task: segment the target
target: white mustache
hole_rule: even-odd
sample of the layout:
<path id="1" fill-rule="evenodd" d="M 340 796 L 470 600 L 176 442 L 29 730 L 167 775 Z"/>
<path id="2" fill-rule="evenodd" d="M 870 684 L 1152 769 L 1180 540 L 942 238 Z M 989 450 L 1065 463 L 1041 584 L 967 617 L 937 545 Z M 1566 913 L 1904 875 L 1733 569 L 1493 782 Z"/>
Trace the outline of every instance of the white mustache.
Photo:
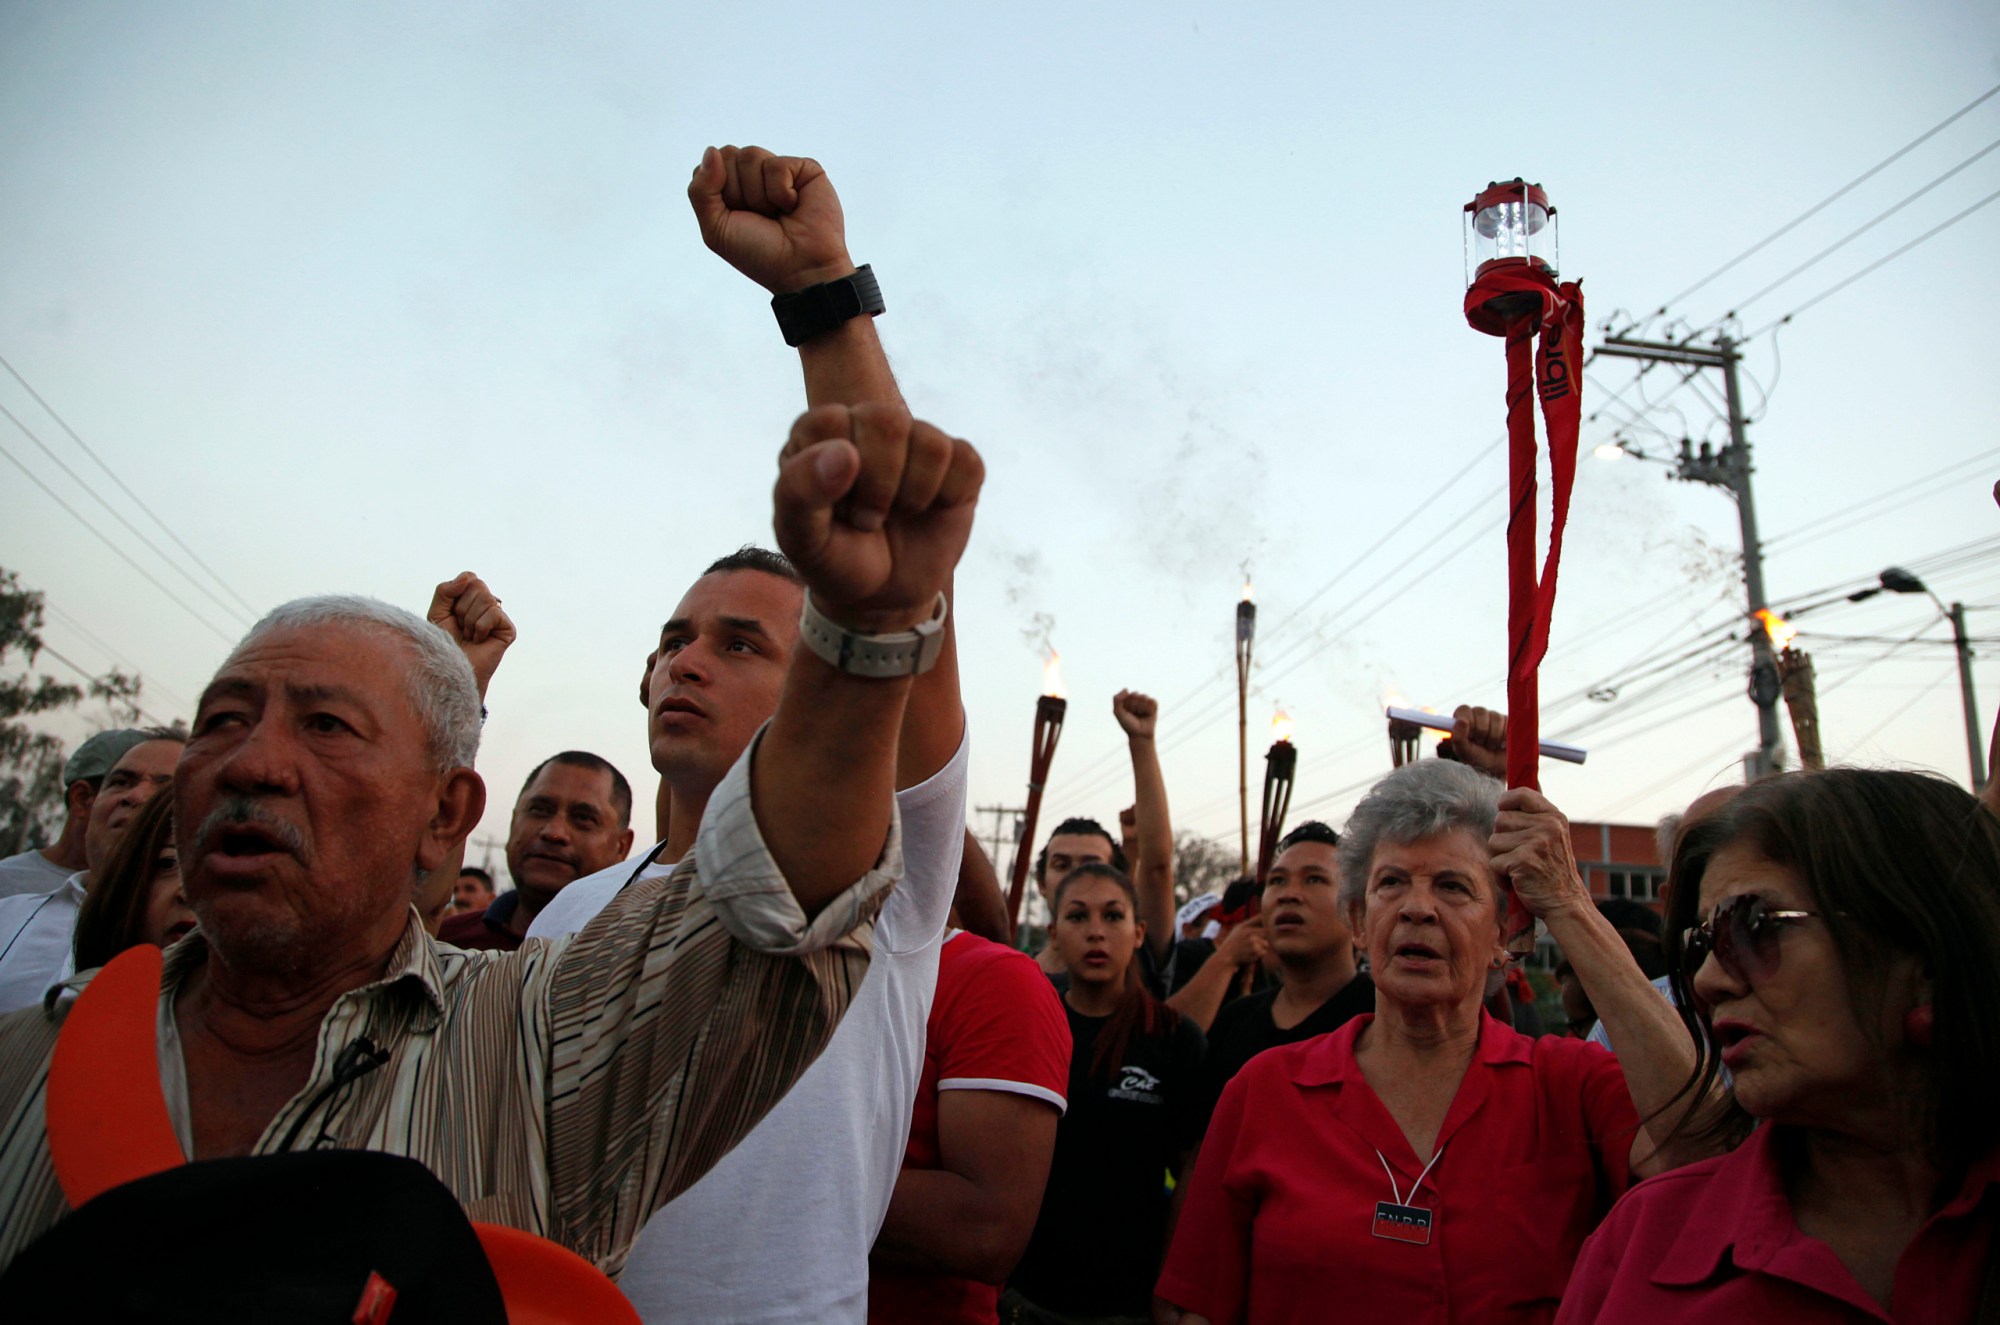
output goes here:
<path id="1" fill-rule="evenodd" d="M 309 855 L 303 835 L 294 825 L 274 814 L 253 798 L 239 796 L 226 799 L 204 819 L 197 834 L 197 841 L 204 850 L 212 848 L 216 837 L 229 829 L 252 825 L 262 830 L 303 863 L 307 862 Z"/>

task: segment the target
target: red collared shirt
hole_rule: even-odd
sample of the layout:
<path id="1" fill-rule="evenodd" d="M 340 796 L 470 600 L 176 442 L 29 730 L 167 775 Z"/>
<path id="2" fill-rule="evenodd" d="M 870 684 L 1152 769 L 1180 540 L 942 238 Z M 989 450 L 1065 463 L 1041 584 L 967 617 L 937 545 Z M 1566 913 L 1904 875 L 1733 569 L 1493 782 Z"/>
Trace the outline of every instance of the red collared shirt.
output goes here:
<path id="1" fill-rule="evenodd" d="M 1975 1165 L 1956 1198 L 1929 1218 L 1898 1262 L 1891 1306 L 1886 1311 L 1869 1296 L 1825 1243 L 1799 1230 L 1779 1173 L 1778 1151 L 1783 1129 L 1766 1124 L 1729 1155 L 1677 1169 L 1643 1183 L 1618 1204 L 1582 1252 L 1558 1322 L 1687 1322 L 1748 1321 L 1765 1323 L 1970 1322 L 2000 1211 L 1986 1193 L 2000 1178 L 2000 1149 Z"/>
<path id="2" fill-rule="evenodd" d="M 1480 1043 L 1438 1135 L 1442 1155 L 1417 1193 L 1410 1190 L 1425 1168 L 1355 1063 L 1354 1044 L 1373 1016 L 1359 1016 L 1336 1032 L 1258 1055 L 1226 1087 L 1200 1154 L 1157 1294 L 1220 1325 L 1318 1324 L 1334 1317 L 1395 1322 L 1546 1322 L 1552 1319 L 1582 1241 L 1628 1183 L 1628 1159 L 1639 1123 L 1616 1060 L 1600 1048 L 1567 1038 L 1528 1039 L 1482 1014 Z M 1376 1202 L 1394 1200 L 1385 1160 L 1405 1201 L 1431 1211 L 1430 1241 L 1422 1246 L 1375 1236 Z"/>

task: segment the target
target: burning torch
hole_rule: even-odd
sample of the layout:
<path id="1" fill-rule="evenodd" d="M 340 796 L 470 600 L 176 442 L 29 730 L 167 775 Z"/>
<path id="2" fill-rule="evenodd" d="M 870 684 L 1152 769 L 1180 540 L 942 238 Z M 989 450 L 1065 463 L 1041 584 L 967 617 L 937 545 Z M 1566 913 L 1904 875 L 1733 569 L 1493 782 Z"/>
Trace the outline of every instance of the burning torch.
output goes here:
<path id="1" fill-rule="evenodd" d="M 1297 752 L 1292 740 L 1294 727 L 1291 719 L 1282 709 L 1274 715 L 1272 726 L 1273 741 L 1266 754 L 1267 766 L 1264 782 L 1256 879 L 1260 890 L 1266 880 L 1274 855 L 1276 842 L 1282 835 L 1292 794 L 1297 762 Z"/>
<path id="2" fill-rule="evenodd" d="M 1043 693 L 1037 698 L 1027 800 L 1008 893 L 1009 931 L 1018 930 L 1020 911 L 1045 784 L 1065 718 L 1067 705 L 1060 673 L 1060 654 L 1051 646 L 1044 668 Z"/>
<path id="3" fill-rule="evenodd" d="M 1802 767 L 1808 770 L 1824 769 L 1825 764 L 1818 723 L 1814 666 L 1810 655 L 1791 646 L 1798 633 L 1785 619 L 1768 609 L 1759 609 L 1755 614 L 1776 654 L 1776 665 L 1781 691 L 1791 718 Z"/>
<path id="4" fill-rule="evenodd" d="M 1235 656 L 1238 680 L 1239 716 L 1239 806 L 1240 828 L 1240 872 L 1248 874 L 1250 862 L 1248 841 L 1247 790 L 1247 689 L 1255 631 L 1256 613 L 1252 583 L 1246 575 L 1241 598 L 1236 608 Z"/>

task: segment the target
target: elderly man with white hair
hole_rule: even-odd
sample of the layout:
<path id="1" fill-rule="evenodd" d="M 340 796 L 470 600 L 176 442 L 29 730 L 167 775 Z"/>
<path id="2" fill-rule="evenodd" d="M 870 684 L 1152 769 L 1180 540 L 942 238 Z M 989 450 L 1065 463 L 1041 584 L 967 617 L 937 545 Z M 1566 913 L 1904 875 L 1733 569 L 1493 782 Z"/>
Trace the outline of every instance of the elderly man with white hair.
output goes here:
<path id="1" fill-rule="evenodd" d="M 932 623 L 969 532 L 983 470 L 972 448 L 888 406 L 832 406 L 803 415 L 782 455 L 775 497 L 777 539 L 805 579 L 818 636 L 845 639 L 839 652 L 797 646 L 777 710 L 710 798 L 693 848 L 672 873 L 633 884 L 578 935 L 509 952 L 461 952 L 431 940 L 410 904 L 414 887 L 452 857 L 484 809 L 485 786 L 471 767 L 481 717 L 471 668 L 451 640 L 423 619 L 363 598 L 307 599 L 280 608 L 251 630 L 204 692 L 174 786 L 182 877 L 200 928 L 166 954 L 157 1014 L 158 1079 L 181 1150 L 192 1160 L 323 1147 L 384 1150 L 421 1160 L 476 1218 L 546 1235 L 614 1274 L 644 1218 L 703 1173 L 779 1099 L 825 1045 L 866 969 L 870 919 L 902 867 L 893 796 L 900 722 L 912 679 L 848 661 L 888 653 Z M 67 1211 L 50 1152 L 43 1100 L 62 1013 L 31 1009 L 0 1020 L 0 1265 Z"/>

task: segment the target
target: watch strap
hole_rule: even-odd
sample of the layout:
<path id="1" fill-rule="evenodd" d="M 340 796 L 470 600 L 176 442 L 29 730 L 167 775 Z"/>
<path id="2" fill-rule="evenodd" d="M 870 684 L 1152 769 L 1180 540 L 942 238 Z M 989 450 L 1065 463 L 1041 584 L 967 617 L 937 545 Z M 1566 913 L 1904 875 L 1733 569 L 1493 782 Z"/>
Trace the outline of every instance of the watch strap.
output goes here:
<path id="1" fill-rule="evenodd" d="M 932 616 L 909 631 L 877 635 L 854 633 L 820 613 L 807 591 L 800 619 L 801 640 L 818 656 L 844 674 L 879 679 L 919 675 L 932 669 L 943 650 L 943 628 L 949 612 L 948 599 L 940 592 Z"/>
<path id="2" fill-rule="evenodd" d="M 833 330 L 855 317 L 879 315 L 886 308 L 871 266 L 864 264 L 848 275 L 794 292 L 773 296 L 772 307 L 787 345 L 795 347 L 808 340 Z"/>

